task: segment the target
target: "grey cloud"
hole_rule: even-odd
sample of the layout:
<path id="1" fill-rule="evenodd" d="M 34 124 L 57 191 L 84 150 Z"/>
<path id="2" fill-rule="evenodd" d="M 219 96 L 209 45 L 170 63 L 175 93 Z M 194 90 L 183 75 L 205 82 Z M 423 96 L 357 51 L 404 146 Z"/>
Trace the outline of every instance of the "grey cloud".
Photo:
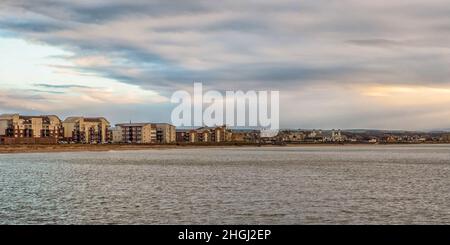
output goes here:
<path id="1" fill-rule="evenodd" d="M 256 19 L 247 17 L 245 18 L 229 19 L 227 20 L 217 21 L 213 23 L 206 22 L 200 26 L 174 26 L 166 27 L 168 26 L 156 27 L 151 28 L 148 30 L 152 31 L 164 33 L 171 33 L 192 31 L 197 32 L 222 32 L 226 31 L 245 32 L 259 32 L 270 31 L 268 25 L 265 20 L 261 19 Z"/>
<path id="2" fill-rule="evenodd" d="M 203 1 L 189 2 L 180 0 L 168 1 L 161 0 L 153 1 L 138 0 L 130 1 L 113 0 L 109 1 L 95 0 L 91 1 L 45 0 L 37 0 L 33 1 L 23 0 L 6 1 L 12 6 L 26 10 L 49 16 L 56 19 L 87 23 L 102 23 L 114 19 L 129 15 L 167 15 L 181 13 L 194 13 L 206 10 L 203 6 L 209 1 Z"/>
<path id="3" fill-rule="evenodd" d="M 27 89 L 26 91 L 41 93 L 57 94 L 63 94 L 66 92 L 58 91 L 45 90 L 33 89 Z"/>
<path id="4" fill-rule="evenodd" d="M 363 40 L 348 40 L 347 42 L 351 44 L 363 46 L 367 46 L 384 47 L 389 47 L 402 45 L 402 43 L 397 41 L 385 39 L 367 39 Z"/>
<path id="5" fill-rule="evenodd" d="M 403 41 L 395 41 L 395 31 L 407 27 L 404 21 L 409 16 L 417 17 L 417 9 L 413 3 L 402 14 L 403 19 L 393 23 L 387 23 L 395 17 L 391 12 L 404 6 L 396 3 L 391 11 L 378 6 L 362 3 L 356 4 L 351 1 L 345 1 L 341 4 L 332 1 L 324 7 L 319 1 L 299 3 L 292 1 L 264 1 L 260 4 L 237 4 L 232 1 L 224 1 L 220 4 L 203 1 L 190 2 L 186 1 L 107 1 L 79 2 L 42 0 L 40 1 L 11 1 L 10 5 L 17 9 L 23 9 L 46 16 L 48 23 L 24 19 L 18 24 L 2 21 L 4 27 L 21 33 L 26 37 L 34 38 L 55 45 L 61 45 L 71 48 L 76 54 L 89 53 L 105 55 L 113 59 L 122 58 L 127 60 L 128 65 L 117 64 L 106 67 L 80 67 L 81 70 L 92 71 L 125 83 L 135 84 L 150 89 L 180 85 L 199 80 L 211 83 L 259 81 L 262 86 L 287 86 L 291 83 L 308 83 L 319 80 L 334 80 L 340 83 L 348 82 L 348 77 L 371 77 L 374 73 L 385 74 L 380 80 L 391 82 L 390 74 L 397 74 L 409 67 L 419 68 L 413 74 L 405 72 L 401 74 L 411 82 L 419 82 L 430 73 L 419 67 L 445 67 L 449 62 L 440 58 L 434 60 L 420 59 L 423 53 L 416 53 L 412 47 L 407 55 L 393 52 L 389 57 L 372 57 L 369 51 L 336 46 L 336 50 L 341 52 L 342 57 L 340 61 L 332 54 L 321 51 L 323 47 L 343 42 L 362 47 L 391 47 L 407 46 Z M 145 48 L 137 35 L 133 40 L 120 38 L 123 30 L 105 28 L 116 21 L 125 20 L 146 21 L 145 17 L 151 17 L 152 28 L 142 30 L 141 35 L 142 40 L 151 39 Z M 192 69 L 185 66 L 183 59 L 199 60 L 206 63 L 212 58 L 229 55 L 248 55 L 249 60 L 237 62 L 220 61 L 211 69 Z M 159 19 L 182 16 L 201 16 L 205 14 L 219 14 L 225 16 L 234 13 L 228 18 L 209 20 L 207 15 L 203 19 L 190 23 L 179 22 L 169 25 Z M 289 47 L 299 48 L 297 60 L 272 60 L 270 55 L 259 52 L 269 47 L 274 53 L 281 52 L 289 53 Z M 116 38 L 109 35 L 91 37 L 82 31 L 98 25 L 111 33 L 117 32 Z M 425 82 L 443 79 L 447 82 L 445 70 L 432 69 L 438 73 Z M 198 54 L 189 52 L 190 47 L 202 50 L 210 47 L 218 53 Z M 172 47 L 176 50 L 180 50 L 176 60 L 166 55 L 168 47 Z M 373 68 L 378 62 L 395 64 L 396 67 Z M 79 32 L 80 36 L 68 36 L 59 32 L 53 33 L 60 30 Z M 319 64 L 314 60 L 335 59 L 334 64 Z M 139 69 L 140 73 L 136 75 L 127 74 L 126 70 L 131 67 Z M 202 39 L 198 43 L 188 38 L 191 32 Z M 167 33 L 175 35 L 186 35 L 186 39 L 172 39 Z M 426 25 L 417 20 L 419 32 Z M 353 10 L 354 14 L 348 15 L 344 13 Z M 429 11 L 438 9 L 439 3 Z M 375 10 L 373 14 L 367 11 L 371 8 Z M 303 44 L 312 47 L 302 49 Z M 428 34 L 423 34 L 422 39 L 426 39 Z M 316 56 L 311 58 L 310 54 L 315 52 Z M 347 39 L 358 36 L 362 38 Z M 393 36 L 386 39 L 382 36 Z M 415 56 L 416 60 L 408 61 Z M 426 16 L 427 21 L 432 17 Z"/>
<path id="6" fill-rule="evenodd" d="M 34 86 L 48 88 L 60 89 L 75 88 L 91 88 L 93 87 L 79 85 L 73 84 L 56 85 L 52 84 L 41 83 L 37 84 L 34 84 Z"/>
<path id="7" fill-rule="evenodd" d="M 22 32 L 50 32 L 64 29 L 65 27 L 64 26 L 52 23 L 44 22 L 25 22 L 21 21 L 3 20 L 5 21 L 0 21 L 0 28 L 8 29 L 13 31 Z"/>
<path id="8" fill-rule="evenodd" d="M 327 81 L 347 77 L 349 73 L 355 74 L 357 68 L 349 66 L 336 66 L 315 68 L 311 67 L 294 66 L 287 64 L 247 64 L 243 67 L 239 66 L 229 66 L 218 69 L 213 69 L 206 71 L 195 71 L 178 68 L 163 70 L 147 70 L 138 76 L 130 76 L 120 72 L 127 69 L 122 67 L 90 68 L 82 69 L 86 72 L 94 72 L 131 84 L 138 85 L 145 88 L 147 83 L 152 85 L 149 89 L 171 90 L 171 88 L 176 88 L 175 84 L 188 84 L 194 82 L 202 82 L 207 86 L 211 86 L 217 89 L 224 89 L 232 87 L 243 89 L 250 89 L 263 88 L 267 89 L 271 88 L 275 89 L 286 88 L 292 85 L 298 84 L 299 80 L 304 84 L 312 83 L 316 81 Z M 359 73 L 366 73 L 370 72 L 364 68 L 360 68 Z M 374 69 L 373 73 L 378 72 Z"/>
<path id="9" fill-rule="evenodd" d="M 256 2 L 225 1 L 144 1 L 96 0 L 92 1 L 46 0 L 6 0 L 0 8 L 0 28 L 12 32 L 25 39 L 36 40 L 72 51 L 75 55 L 69 59 L 92 55 L 104 56 L 113 62 L 107 65 L 83 65 L 64 67 L 86 75 L 96 75 L 135 85 L 164 94 L 197 81 L 216 89 L 275 89 L 288 92 L 317 84 L 333 84 L 343 86 L 367 84 L 412 84 L 428 86 L 450 84 L 449 54 L 450 44 L 450 5 L 444 0 L 418 1 L 357 1 L 353 0 L 331 1 L 318 0 L 314 1 L 265 0 Z M 75 86 L 63 85 L 37 84 L 37 87 L 59 90 Z M 366 123 L 380 115 L 381 111 L 374 111 L 373 115 L 365 113 Z M 362 114 L 342 113 L 347 118 L 360 118 Z M 306 98 L 304 103 L 318 103 L 314 98 Z M 327 106 L 318 108 L 325 111 L 323 121 L 327 120 Z M 328 101 L 327 95 L 321 99 Z"/>

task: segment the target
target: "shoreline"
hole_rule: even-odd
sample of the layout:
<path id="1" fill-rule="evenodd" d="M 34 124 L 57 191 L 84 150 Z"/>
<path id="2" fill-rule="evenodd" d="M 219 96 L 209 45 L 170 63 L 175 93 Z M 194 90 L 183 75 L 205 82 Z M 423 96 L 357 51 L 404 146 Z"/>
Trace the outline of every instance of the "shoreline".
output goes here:
<path id="1" fill-rule="evenodd" d="M 31 145 L 33 144 L 25 145 L 0 145 L 0 154 L 38 153 L 52 153 L 75 152 L 96 152 L 119 151 L 150 150 L 179 149 L 218 148 L 231 148 L 254 147 L 334 147 L 361 146 L 365 147 L 370 146 L 374 147 L 379 146 L 429 145 L 450 145 L 449 143 L 442 142 L 438 143 L 406 143 L 384 144 L 376 144 L 356 143 L 340 144 L 318 143 L 289 144 L 281 145 L 266 144 L 244 143 L 233 143 L 211 144 L 166 144 L 162 145 L 152 144 L 101 144 L 97 145 L 79 144 L 69 144 Z"/>
<path id="2" fill-rule="evenodd" d="M 96 145 L 82 144 L 64 144 L 34 145 L 31 144 L 27 145 L 0 145 L 0 154 L 39 153 L 52 153 L 75 152 L 96 152 L 119 151 L 149 150 L 179 149 L 206 148 L 218 148 L 247 147 L 258 147 L 258 144 L 185 144 L 165 144 L 161 145 L 153 144 L 100 144 Z"/>

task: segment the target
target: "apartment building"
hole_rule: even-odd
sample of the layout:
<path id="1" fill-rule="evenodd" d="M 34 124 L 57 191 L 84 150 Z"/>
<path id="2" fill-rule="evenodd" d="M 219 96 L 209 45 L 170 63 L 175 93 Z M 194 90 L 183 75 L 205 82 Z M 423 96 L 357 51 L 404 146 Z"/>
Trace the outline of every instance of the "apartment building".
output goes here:
<path id="1" fill-rule="evenodd" d="M 195 130 L 183 129 L 177 129 L 176 132 L 176 142 L 183 143 L 193 143 L 198 142 L 197 137 L 197 133 Z"/>
<path id="2" fill-rule="evenodd" d="M 124 143 L 143 144 L 157 143 L 157 130 L 155 124 L 147 123 L 129 123 L 125 124 L 117 124 L 116 127 L 120 127 L 122 131 L 122 140 Z"/>
<path id="3" fill-rule="evenodd" d="M 17 114 L 2 114 L 0 117 L 0 134 L 1 142 L 7 144 L 29 144 L 33 143 L 46 144 L 52 144 L 57 143 L 62 136 L 63 132 L 61 121 L 58 117 L 53 115 L 31 116 L 25 116 Z"/>
<path id="4" fill-rule="evenodd" d="M 80 143 L 94 144 L 103 143 L 107 143 L 109 134 L 108 130 L 111 124 L 103 117 L 94 117 L 90 118 L 86 117 L 69 117 L 63 121 L 64 134 L 64 138 L 69 141 Z"/>
<path id="5" fill-rule="evenodd" d="M 230 130 L 225 126 L 221 126 L 217 127 L 202 127 L 196 130 L 200 133 L 199 141 L 200 140 L 204 142 L 213 142 L 217 143 L 222 142 L 226 142 L 231 141 L 231 139 L 232 135 Z"/>
<path id="6" fill-rule="evenodd" d="M 177 142 L 192 143 L 200 142 L 209 143 L 229 142 L 232 138 L 232 134 L 230 130 L 225 126 L 218 127 L 202 127 L 197 129 L 185 130 L 178 130 L 176 134 L 176 138 Z"/>
<path id="7" fill-rule="evenodd" d="M 209 142 L 215 142 L 212 138 L 212 134 L 211 129 L 205 128 L 201 128 L 196 130 L 197 132 L 197 141 L 200 142 L 208 143 Z"/>
<path id="8" fill-rule="evenodd" d="M 155 124 L 156 130 L 156 139 L 157 143 L 164 144 L 168 144 L 176 142 L 176 127 L 170 124 L 166 123 L 157 123 Z"/>
<path id="9" fill-rule="evenodd" d="M 257 143 L 260 142 L 261 134 L 259 130 L 232 130 L 231 133 L 231 141 L 234 142 Z"/>
<path id="10" fill-rule="evenodd" d="M 123 131 L 122 127 L 118 126 L 114 127 L 109 130 L 109 141 L 112 143 L 124 143 L 123 136 Z"/>

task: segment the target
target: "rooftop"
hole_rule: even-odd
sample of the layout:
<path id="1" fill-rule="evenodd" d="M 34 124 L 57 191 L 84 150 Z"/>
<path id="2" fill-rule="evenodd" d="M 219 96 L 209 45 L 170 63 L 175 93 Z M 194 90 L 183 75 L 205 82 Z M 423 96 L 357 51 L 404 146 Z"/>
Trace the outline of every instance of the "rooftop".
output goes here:
<path id="1" fill-rule="evenodd" d="M 107 119 L 103 117 L 69 117 L 64 120 L 64 123 L 75 123 L 82 119 L 86 122 L 102 122 L 103 120 L 109 123 Z"/>
<path id="2" fill-rule="evenodd" d="M 116 124 L 116 126 L 125 127 L 142 127 L 148 125 L 152 125 L 152 123 L 126 123 L 122 124 Z"/>

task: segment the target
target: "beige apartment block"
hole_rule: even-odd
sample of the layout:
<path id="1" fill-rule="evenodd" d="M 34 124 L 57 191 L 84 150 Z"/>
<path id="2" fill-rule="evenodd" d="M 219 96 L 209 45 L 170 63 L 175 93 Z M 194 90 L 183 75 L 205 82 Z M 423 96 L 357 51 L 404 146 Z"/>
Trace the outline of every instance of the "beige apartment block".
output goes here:
<path id="1" fill-rule="evenodd" d="M 110 136 L 109 138 L 110 142 L 115 143 L 124 143 L 123 132 L 123 131 L 122 127 L 118 126 L 114 127 L 109 130 Z"/>
<path id="2" fill-rule="evenodd" d="M 91 144 L 102 143 L 107 143 L 109 134 L 108 131 L 110 124 L 104 117 L 95 117 L 91 118 L 79 117 L 69 117 L 63 121 L 64 134 L 64 138 L 70 141 L 81 143 L 87 143 Z"/>
<path id="3" fill-rule="evenodd" d="M 198 137 L 199 133 L 195 130 L 191 130 L 189 133 L 189 142 L 192 143 L 198 142 Z"/>
<path id="4" fill-rule="evenodd" d="M 4 120 L 0 119 L 0 137 L 2 136 L 6 136 L 8 128 L 9 128 L 9 124 L 10 125 L 8 120 Z"/>
<path id="5" fill-rule="evenodd" d="M 144 144 L 157 143 L 157 132 L 155 124 L 147 123 L 127 123 L 125 124 L 117 124 L 116 127 L 120 127 L 122 130 L 122 139 L 124 143 L 140 144 Z"/>
<path id="6" fill-rule="evenodd" d="M 212 138 L 211 135 L 212 137 L 211 131 L 207 129 L 202 129 L 204 130 L 197 130 L 198 132 L 197 131 L 198 138 L 198 142 L 206 142 L 204 143 L 212 142 Z"/>
<path id="7" fill-rule="evenodd" d="M 213 129 L 214 131 L 213 136 L 214 134 L 214 141 L 217 142 L 227 142 L 231 141 L 232 136 L 232 132 L 225 126 L 220 126 Z"/>
<path id="8" fill-rule="evenodd" d="M 201 142 L 211 142 L 216 143 L 223 142 L 227 142 L 231 141 L 231 139 L 232 135 L 230 130 L 225 126 L 220 126 L 216 127 L 206 127 L 198 128 L 197 131 L 199 135 L 198 140 Z"/>
<path id="9" fill-rule="evenodd" d="M 0 137 L 2 137 L 3 141 L 13 143 L 57 143 L 58 139 L 62 136 L 62 127 L 61 120 L 56 116 L 52 115 L 30 116 L 25 116 L 17 114 L 2 114 L 0 117 Z M 31 140 L 28 139 L 47 139 L 47 140 Z M 10 140 L 4 140 L 8 137 Z M 29 140 L 19 140 L 21 139 L 27 139 Z M 11 140 L 14 138 L 18 140 Z"/>
<path id="10" fill-rule="evenodd" d="M 197 142 L 197 138 L 196 131 L 194 130 L 185 129 L 181 129 L 176 131 L 176 142 L 183 143 L 192 143 Z"/>
<path id="11" fill-rule="evenodd" d="M 232 139 L 232 134 L 230 130 L 225 126 L 220 126 L 218 127 L 202 127 L 197 129 L 189 130 L 180 130 L 176 132 L 176 142 L 192 143 L 201 142 L 207 143 L 211 143 L 230 142 Z"/>
<path id="12" fill-rule="evenodd" d="M 168 144 L 176 142 L 176 127 L 170 124 L 166 123 L 157 123 L 155 124 L 156 128 L 156 131 L 157 143 L 164 144 Z"/>

